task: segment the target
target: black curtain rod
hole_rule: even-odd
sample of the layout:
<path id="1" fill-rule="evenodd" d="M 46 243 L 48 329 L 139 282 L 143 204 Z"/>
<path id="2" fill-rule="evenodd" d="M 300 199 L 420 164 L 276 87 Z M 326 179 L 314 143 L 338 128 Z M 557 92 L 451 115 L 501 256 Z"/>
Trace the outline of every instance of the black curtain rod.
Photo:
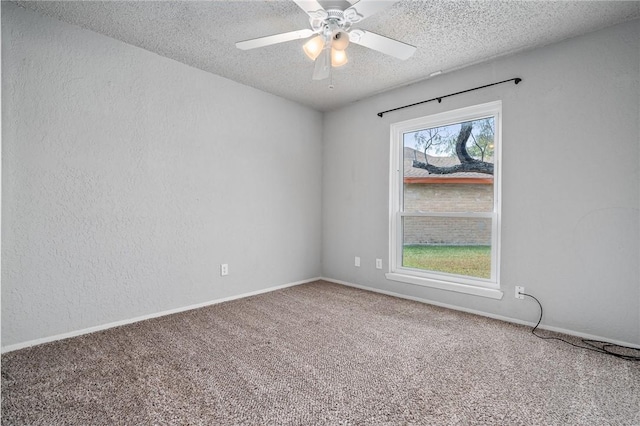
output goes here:
<path id="1" fill-rule="evenodd" d="M 384 114 L 406 108 L 429 102 L 435 101 L 437 100 L 440 104 L 442 101 L 442 99 L 453 96 L 477 90 L 496 85 L 501 84 L 512 81 L 514 81 L 517 86 L 522 80 L 521 78 L 513 78 L 506 80 L 502 81 L 485 85 L 470 89 L 434 98 L 411 104 L 384 111 L 377 114 L 379 117 L 383 117 Z"/>

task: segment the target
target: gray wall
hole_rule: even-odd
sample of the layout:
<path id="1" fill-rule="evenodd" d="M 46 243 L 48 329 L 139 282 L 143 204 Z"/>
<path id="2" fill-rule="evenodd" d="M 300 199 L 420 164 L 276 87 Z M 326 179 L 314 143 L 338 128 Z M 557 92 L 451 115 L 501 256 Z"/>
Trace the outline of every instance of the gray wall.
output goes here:
<path id="1" fill-rule="evenodd" d="M 322 114 L 307 108 L 85 30 L 2 3 L 2 147 L 2 344 L 6 346 L 311 278 L 321 275 L 321 163 L 307 160 L 321 158 Z M 230 275 L 221 279 L 218 264 L 229 263 Z"/>
<path id="2" fill-rule="evenodd" d="M 325 115 L 324 134 L 323 191 L 323 272 L 326 277 L 364 286 L 523 321 L 537 321 L 538 307 L 530 298 L 523 301 L 514 299 L 514 285 L 523 286 L 541 301 L 545 309 L 544 325 L 640 345 L 639 202 L 640 138 L 639 126 L 640 24 L 634 21 L 550 46 L 446 74 L 347 106 Z M 506 296 L 500 301 L 385 280 L 384 270 L 375 270 L 375 258 L 388 259 L 389 127 L 391 123 L 494 100 L 503 100 L 502 256 L 501 283 Z M 502 85 L 392 113 L 379 118 L 376 112 L 517 76 L 523 78 L 521 85 Z M 363 258 L 360 269 L 353 266 L 354 255 Z"/>

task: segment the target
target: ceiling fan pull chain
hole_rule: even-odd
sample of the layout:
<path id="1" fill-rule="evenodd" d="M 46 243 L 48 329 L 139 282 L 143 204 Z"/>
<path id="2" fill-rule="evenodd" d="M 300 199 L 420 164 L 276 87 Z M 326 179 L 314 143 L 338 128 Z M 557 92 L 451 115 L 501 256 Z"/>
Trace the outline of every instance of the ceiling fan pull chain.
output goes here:
<path id="1" fill-rule="evenodd" d="M 329 91 L 334 89 L 333 78 L 333 67 L 330 67 L 329 71 L 330 83 L 328 86 Z"/>

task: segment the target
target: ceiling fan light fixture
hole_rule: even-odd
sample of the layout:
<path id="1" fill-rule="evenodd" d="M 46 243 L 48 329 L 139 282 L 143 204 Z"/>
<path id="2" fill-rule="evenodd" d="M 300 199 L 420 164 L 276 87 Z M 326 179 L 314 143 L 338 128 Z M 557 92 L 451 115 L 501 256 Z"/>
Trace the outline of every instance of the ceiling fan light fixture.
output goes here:
<path id="1" fill-rule="evenodd" d="M 346 31 L 338 30 L 333 32 L 332 37 L 332 41 L 331 46 L 338 50 L 344 51 L 348 47 L 350 40 L 349 35 Z"/>
<path id="2" fill-rule="evenodd" d="M 339 50 L 335 48 L 331 48 L 331 65 L 334 67 L 339 67 L 345 65 L 348 61 L 348 59 L 345 51 L 343 50 Z"/>
<path id="3" fill-rule="evenodd" d="M 314 37 L 308 41 L 303 45 L 303 49 L 305 53 L 310 59 L 315 61 L 322 51 L 324 47 L 324 41 L 322 36 L 318 35 L 319 36 Z"/>

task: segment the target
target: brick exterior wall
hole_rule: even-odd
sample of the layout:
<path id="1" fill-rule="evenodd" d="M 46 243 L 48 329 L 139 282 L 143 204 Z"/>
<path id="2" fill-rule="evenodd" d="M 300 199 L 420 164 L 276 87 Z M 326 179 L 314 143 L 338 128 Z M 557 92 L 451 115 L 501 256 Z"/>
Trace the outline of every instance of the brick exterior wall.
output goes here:
<path id="1" fill-rule="evenodd" d="M 406 212 L 416 211 L 447 212 L 483 211 L 491 212 L 493 208 L 493 186 L 486 184 L 405 184 L 404 203 Z M 404 244 L 473 245 L 491 245 L 491 220 L 482 218 L 411 217 L 405 217 L 403 226 Z"/>

